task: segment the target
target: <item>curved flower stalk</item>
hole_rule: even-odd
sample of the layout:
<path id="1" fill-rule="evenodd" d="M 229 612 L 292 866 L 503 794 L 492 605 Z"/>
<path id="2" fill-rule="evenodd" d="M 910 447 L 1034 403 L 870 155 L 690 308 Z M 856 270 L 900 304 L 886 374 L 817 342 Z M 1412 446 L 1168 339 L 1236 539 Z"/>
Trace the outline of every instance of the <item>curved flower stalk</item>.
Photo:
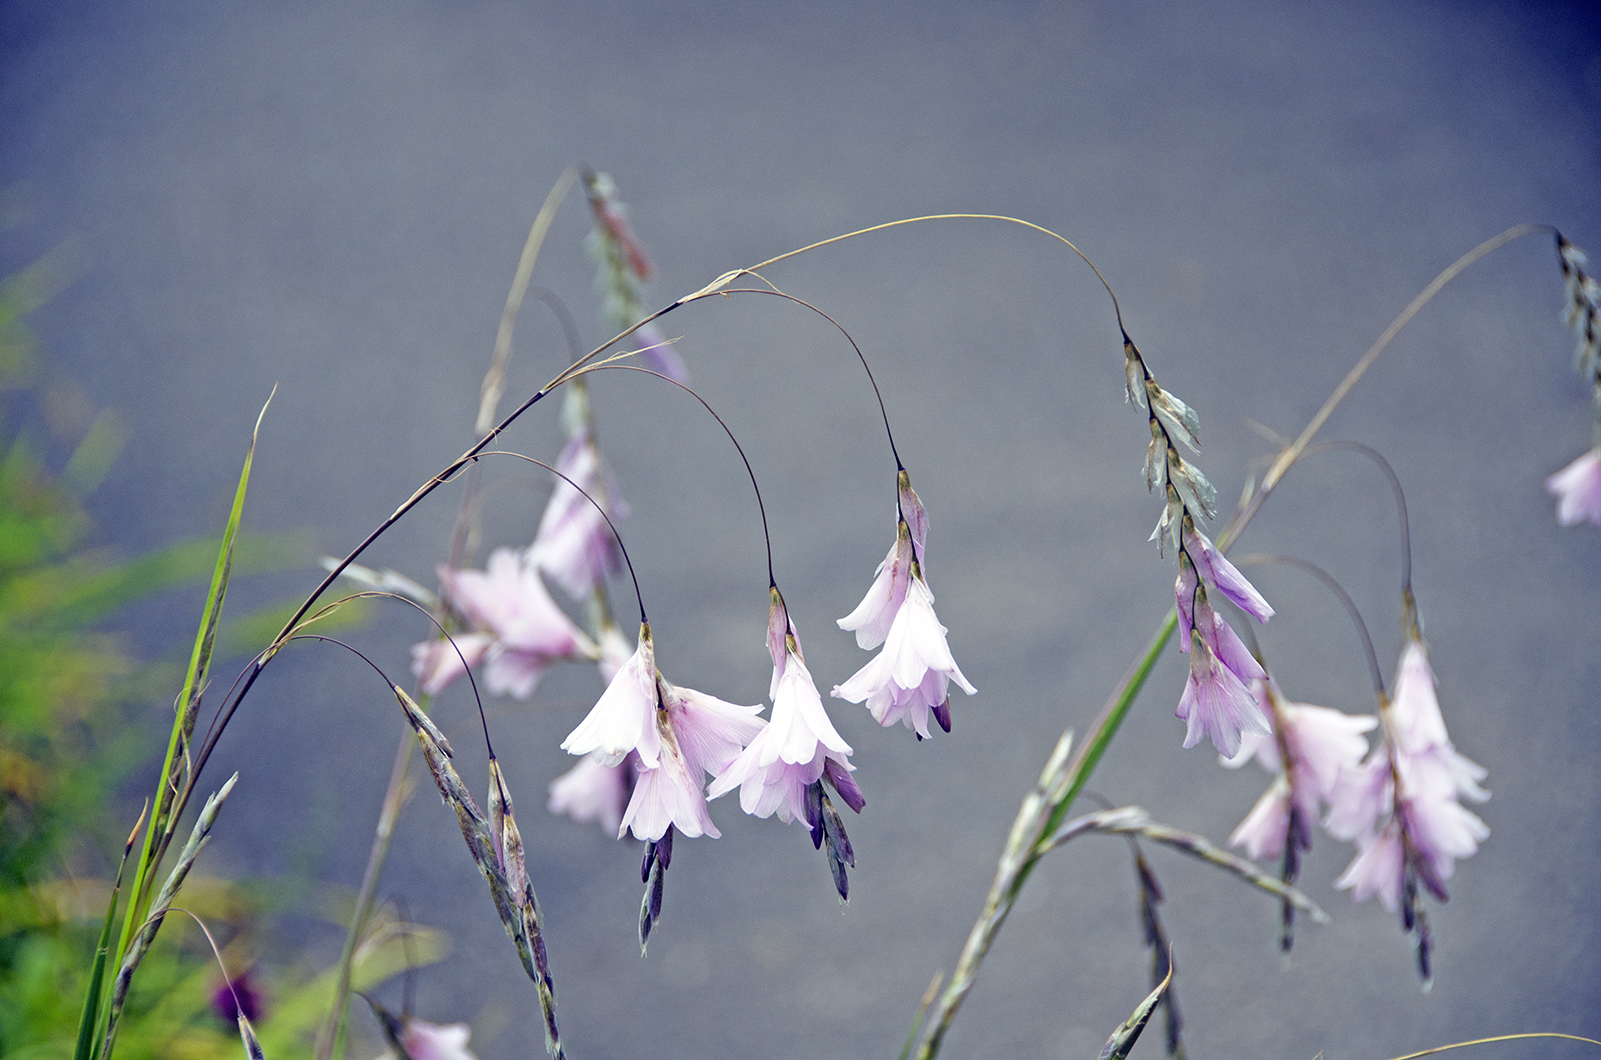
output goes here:
<path id="1" fill-rule="evenodd" d="M 556 661 L 598 658 L 599 648 L 554 602 L 535 568 L 510 548 L 495 549 L 483 571 L 437 568 L 445 596 L 474 629 L 456 637 L 456 649 L 444 640 L 430 640 L 412 646 L 413 672 L 420 678 L 423 692 L 436 695 L 474 664 L 485 662 L 485 683 L 492 693 L 528 698 L 545 670 Z"/>
<path id="2" fill-rule="evenodd" d="M 827 842 L 830 867 L 842 899 L 849 895 L 844 866 L 854 866 L 854 857 L 841 822 L 822 786 L 825 778 L 852 810 L 859 813 L 865 800 L 850 773 L 855 770 L 848 756 L 854 752 L 833 727 L 813 679 L 806 666 L 796 631 L 776 586 L 770 590 L 769 648 L 775 666 L 769 692 L 774 705 L 769 721 L 719 773 L 706 792 L 713 800 L 739 787 L 741 808 L 753 816 L 768 817 L 776 812 L 781 821 L 805 820 L 816 847 Z"/>
<path id="3" fill-rule="evenodd" d="M 923 570 L 928 518 L 903 468 L 898 473 L 897 540 L 875 573 L 875 580 L 861 604 L 837 624 L 843 629 L 855 632 L 859 647 L 870 650 L 883 644 L 883 651 L 843 684 L 833 687 L 832 696 L 865 705 L 883 727 L 902 722 L 922 740 L 929 736 L 928 717 L 931 711 L 943 731 L 950 732 L 949 685 L 953 679 L 969 696 L 976 692 L 955 663 L 946 640 L 946 629 L 933 613 L 933 598 Z"/>
<path id="4" fill-rule="evenodd" d="M 1360 767 L 1343 771 L 1331 798 L 1326 828 L 1338 838 L 1355 841 L 1358 853 L 1335 884 L 1351 891 L 1358 902 L 1376 894 L 1388 910 L 1401 912 L 1403 930 L 1416 937 L 1420 974 L 1426 984 L 1430 981 L 1432 944 L 1418 884 L 1443 903 L 1449 897 L 1444 883 L 1453 875 L 1456 860 L 1472 856 L 1490 833 L 1483 821 L 1460 804 L 1461 797 L 1483 802 L 1490 794 L 1481 785 L 1488 771 L 1457 752 L 1449 739 L 1437 699 L 1434 676 L 1414 621 L 1402 656 L 1392 698 L 1379 705 L 1385 740 Z"/>
<path id="5" fill-rule="evenodd" d="M 620 200 L 615 182 L 608 174 L 586 171 L 583 178 L 586 195 L 597 223 L 586 240 L 586 246 L 597 267 L 595 289 L 602 299 L 604 319 L 614 332 L 624 331 L 653 314 L 642 299 L 641 284 L 649 280 L 654 271 L 628 220 L 627 208 Z M 682 358 L 653 325 L 647 324 L 637 329 L 628 339 L 639 353 L 642 365 L 681 383 L 688 383 L 689 374 Z"/>
<path id="6" fill-rule="evenodd" d="M 1196 466 L 1181 458 L 1179 443 L 1192 452 L 1199 452 L 1199 423 L 1195 411 L 1158 385 L 1133 342 L 1123 333 L 1127 400 L 1146 413 L 1151 437 L 1144 470 L 1149 490 L 1163 489 L 1165 506 L 1151 537 L 1163 553 L 1170 547 L 1178 553 L 1179 571 L 1174 590 L 1181 624 L 1180 650 L 1191 653 L 1190 673 L 1175 714 L 1188 723 L 1183 747 L 1193 747 L 1205 735 L 1226 758 L 1238 753 L 1242 735 L 1266 736 L 1272 729 L 1248 685 L 1266 676 L 1234 632 L 1209 606 L 1208 589 L 1217 591 L 1261 623 L 1275 614 L 1264 598 L 1195 525 L 1197 516 L 1216 517 L 1216 490 Z"/>

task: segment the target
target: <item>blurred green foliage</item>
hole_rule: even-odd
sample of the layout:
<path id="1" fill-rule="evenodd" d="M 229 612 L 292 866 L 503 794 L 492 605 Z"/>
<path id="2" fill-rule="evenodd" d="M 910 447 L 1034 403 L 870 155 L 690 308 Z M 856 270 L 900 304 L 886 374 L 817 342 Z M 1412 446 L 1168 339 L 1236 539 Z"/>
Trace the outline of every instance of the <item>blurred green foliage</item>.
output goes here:
<path id="1" fill-rule="evenodd" d="M 115 611 L 161 590 L 210 578 L 219 545 L 215 538 L 181 542 L 129 560 L 87 544 L 91 528 L 83 501 L 111 468 L 126 434 L 112 413 L 95 412 L 69 381 L 46 379 L 24 317 L 67 282 L 70 256 L 58 251 L 0 281 L 0 621 L 0 1057 L 71 1057 L 95 943 L 116 866 L 104 853 L 121 849 L 128 825 L 110 806 L 121 779 L 156 754 L 171 717 L 155 705 L 175 688 L 179 665 L 137 661 L 123 638 L 103 628 Z M 210 1011 L 222 975 L 203 935 L 188 917 L 173 914 L 140 972 L 117 1040 L 117 1056 L 127 1059 L 237 1057 L 242 1050 L 235 1028 Z M 309 1056 L 309 1034 L 331 993 L 332 981 L 303 969 L 275 975 L 279 995 L 256 1030 L 272 1056 Z M 252 929 L 263 910 L 238 883 L 197 878 L 186 885 L 180 904 L 211 926 L 235 975 L 250 967 Z M 410 964 L 438 959 L 443 947 L 436 935 L 388 921 L 379 924 L 364 949 L 359 981 L 370 986 Z M 306 560 L 308 550 L 292 535 L 241 537 L 235 570 L 280 569 Z M 243 618 L 222 634 L 223 650 L 281 618 L 279 610 Z M 50 452 L 67 453 L 54 471 L 46 457 Z"/>

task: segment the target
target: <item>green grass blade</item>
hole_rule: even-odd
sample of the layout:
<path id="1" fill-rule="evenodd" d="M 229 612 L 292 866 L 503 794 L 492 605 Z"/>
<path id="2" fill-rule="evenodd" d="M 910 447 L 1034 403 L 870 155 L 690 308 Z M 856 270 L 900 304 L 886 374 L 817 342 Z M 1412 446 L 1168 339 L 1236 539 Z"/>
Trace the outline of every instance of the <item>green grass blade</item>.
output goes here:
<path id="1" fill-rule="evenodd" d="M 104 923 L 98 942 L 83 1010 L 80 1017 L 79 1032 L 73 1060 L 92 1060 L 95 1042 L 99 1040 L 99 1020 L 104 978 L 123 874 L 134 843 L 145 820 L 148 803 L 127 841 L 113 886 Z"/>
<path id="2" fill-rule="evenodd" d="M 1163 623 L 1103 711 L 1069 766 L 1068 775 L 1070 779 L 1060 800 L 1052 810 L 1041 833 L 1042 838 L 1051 836 L 1060 826 L 1070 807 L 1082 790 L 1113 739 L 1176 628 L 1178 618 L 1176 609 L 1169 611 Z M 1021 891 L 1043 851 L 1037 849 L 1020 871 L 1013 889 L 1014 894 Z"/>
<path id="3" fill-rule="evenodd" d="M 234 547 L 238 533 L 261 421 L 271 400 L 271 395 L 256 421 L 215 565 L 212 582 L 203 607 L 199 628 L 180 695 L 164 762 L 158 778 L 154 812 L 136 868 L 115 960 L 120 966 L 147 912 L 157 864 L 183 807 L 174 802 L 207 675 L 232 567 Z"/>

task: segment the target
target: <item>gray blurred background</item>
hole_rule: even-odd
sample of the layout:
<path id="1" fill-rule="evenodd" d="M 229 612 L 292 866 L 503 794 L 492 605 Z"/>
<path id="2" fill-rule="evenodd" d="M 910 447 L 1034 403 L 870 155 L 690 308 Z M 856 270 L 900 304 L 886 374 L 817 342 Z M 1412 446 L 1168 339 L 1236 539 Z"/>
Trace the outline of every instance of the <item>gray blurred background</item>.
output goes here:
<path id="1" fill-rule="evenodd" d="M 869 223 L 946 210 L 1016 214 L 1073 237 L 1109 277 L 1158 379 L 1201 412 L 1205 468 L 1227 501 L 1268 446 L 1248 422 L 1293 435 L 1395 313 L 1455 256 L 1512 223 L 1543 220 L 1601 252 L 1601 30 L 1588 3 L 709 4 L 391 3 L 224 5 L 7 2 L 0 17 L 0 184 L 28 187 L 34 219 L 0 247 L 8 270 L 68 240 L 85 271 L 32 321 L 57 366 L 132 425 L 131 446 L 93 504 L 103 541 L 127 553 L 220 526 L 253 418 L 275 382 L 246 517 L 255 530 L 310 528 L 316 551 L 343 552 L 466 444 L 501 308 L 529 223 L 562 168 L 581 160 L 613 174 L 660 272 L 650 297 L 662 305 L 727 270 Z M 725 838 L 678 845 L 659 933 L 642 961 L 635 941 L 639 848 L 542 812 L 545 784 L 569 764 L 556 746 L 600 691 L 590 669 L 551 676 L 531 704 L 490 704 L 544 910 L 570 1056 L 893 1057 L 930 976 L 953 965 L 1020 799 L 1063 726 L 1085 726 L 1171 602 L 1172 568 L 1145 539 L 1159 511 L 1140 480 L 1146 427 L 1123 402 L 1119 336 L 1094 276 L 1055 244 L 1018 228 L 962 220 L 881 233 L 774 267 L 771 280 L 833 313 L 867 351 L 932 526 L 930 576 L 956 657 L 980 694 L 954 700 L 955 732 L 924 743 L 831 700 L 869 803 L 848 825 L 860 863 L 843 912 L 802 829 L 712 807 Z M 1592 414 L 1559 317 L 1561 282 L 1548 238 L 1531 237 L 1478 264 L 1407 329 L 1326 428 L 1386 452 L 1412 502 L 1416 586 L 1456 746 L 1489 769 L 1491 837 L 1435 910 L 1437 983 L 1422 995 L 1394 916 L 1331 889 L 1351 851 L 1320 834 L 1304 879 L 1334 923 L 1305 927 L 1281 967 L 1275 903 L 1208 868 L 1157 850 L 1190 1056 L 1379 1058 L 1479 1035 L 1543 1029 L 1601 1036 L 1597 654 L 1598 532 L 1558 529 L 1542 480 L 1592 444 Z M 832 622 L 855 606 L 892 537 L 893 467 L 861 369 L 826 323 L 772 299 L 710 300 L 667 318 L 698 385 L 747 446 L 768 502 L 777 572 L 825 690 L 867 659 Z M 681 395 L 619 373 L 594 384 L 603 442 L 635 512 L 625 528 L 669 677 L 738 703 L 762 700 L 769 677 L 763 547 L 748 483 L 717 427 Z M 345 653 L 301 647 L 268 669 L 209 768 L 244 772 L 207 859 L 229 872 L 357 884 L 401 721 L 381 684 Z M 1056 854 L 1029 886 L 946 1045 L 960 1057 L 1091 1057 L 1147 989 L 1132 877 L 1121 841 L 1087 838 Z M 419 979 L 419 1016 L 473 1022 L 480 1057 L 541 1055 L 535 1002 L 448 812 L 424 790 L 404 817 L 383 889 L 453 936 L 454 955 Z M 1390 495 L 1372 467 L 1336 453 L 1293 473 L 1241 545 L 1313 558 L 1342 580 L 1366 614 L 1387 672 L 1398 654 L 1396 537 Z M 1184 660 L 1171 650 L 1093 783 L 1106 797 L 1223 840 L 1267 781 L 1180 746 Z M 1295 570 L 1266 570 L 1256 580 L 1279 611 L 1261 641 L 1289 697 L 1367 712 L 1373 701 L 1356 636 L 1329 595 Z M 577 196 L 559 214 L 534 279 L 568 299 L 590 343 L 604 337 L 581 244 L 589 216 Z M 458 494 L 444 489 L 368 554 L 426 581 L 443 553 Z M 528 543 L 547 485 L 508 464 L 487 509 L 486 545 Z M 518 330 L 511 394 L 530 393 L 567 358 L 551 316 L 530 303 Z M 176 593 L 127 620 L 147 652 L 172 651 L 191 634 L 199 597 Z M 395 608 L 354 637 L 397 676 L 422 625 Z M 331 962 L 340 932 L 307 916 L 286 916 L 273 956 Z M 463 688 L 438 707 L 476 788 L 484 766 Z M 304 592 L 317 580 L 309 567 L 239 587 L 238 609 Z M 521 422 L 507 444 L 547 459 L 560 443 L 553 405 Z M 1497 1057 L 1581 1056 L 1579 1045 L 1495 1046 Z"/>

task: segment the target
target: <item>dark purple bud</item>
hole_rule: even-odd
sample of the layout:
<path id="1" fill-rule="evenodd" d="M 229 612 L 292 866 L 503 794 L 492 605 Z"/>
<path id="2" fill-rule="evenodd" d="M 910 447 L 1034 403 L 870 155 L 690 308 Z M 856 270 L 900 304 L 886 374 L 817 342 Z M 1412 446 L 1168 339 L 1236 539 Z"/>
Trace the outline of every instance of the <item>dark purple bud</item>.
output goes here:
<path id="1" fill-rule="evenodd" d="M 951 730 L 951 718 L 948 697 L 944 702 L 932 708 L 932 712 L 941 729 L 948 734 Z"/>
<path id="2" fill-rule="evenodd" d="M 855 867 L 853 851 L 841 819 L 830 801 L 825 794 L 820 801 L 823 817 L 823 828 L 830 850 L 830 856 L 850 866 Z"/>
<path id="3" fill-rule="evenodd" d="M 821 807 L 823 798 L 821 780 L 809 784 L 804 791 L 806 819 L 815 848 L 820 848 L 824 838 Z M 825 771 L 827 767 L 827 760 L 825 760 Z"/>
<path id="4" fill-rule="evenodd" d="M 832 759 L 825 759 L 823 774 L 843 800 L 854 812 L 860 813 L 865 804 L 865 798 L 849 770 Z"/>
<path id="5" fill-rule="evenodd" d="M 656 844 L 656 858 L 664 871 L 670 867 L 673 845 L 674 828 L 670 823 L 663 836 Z"/>

